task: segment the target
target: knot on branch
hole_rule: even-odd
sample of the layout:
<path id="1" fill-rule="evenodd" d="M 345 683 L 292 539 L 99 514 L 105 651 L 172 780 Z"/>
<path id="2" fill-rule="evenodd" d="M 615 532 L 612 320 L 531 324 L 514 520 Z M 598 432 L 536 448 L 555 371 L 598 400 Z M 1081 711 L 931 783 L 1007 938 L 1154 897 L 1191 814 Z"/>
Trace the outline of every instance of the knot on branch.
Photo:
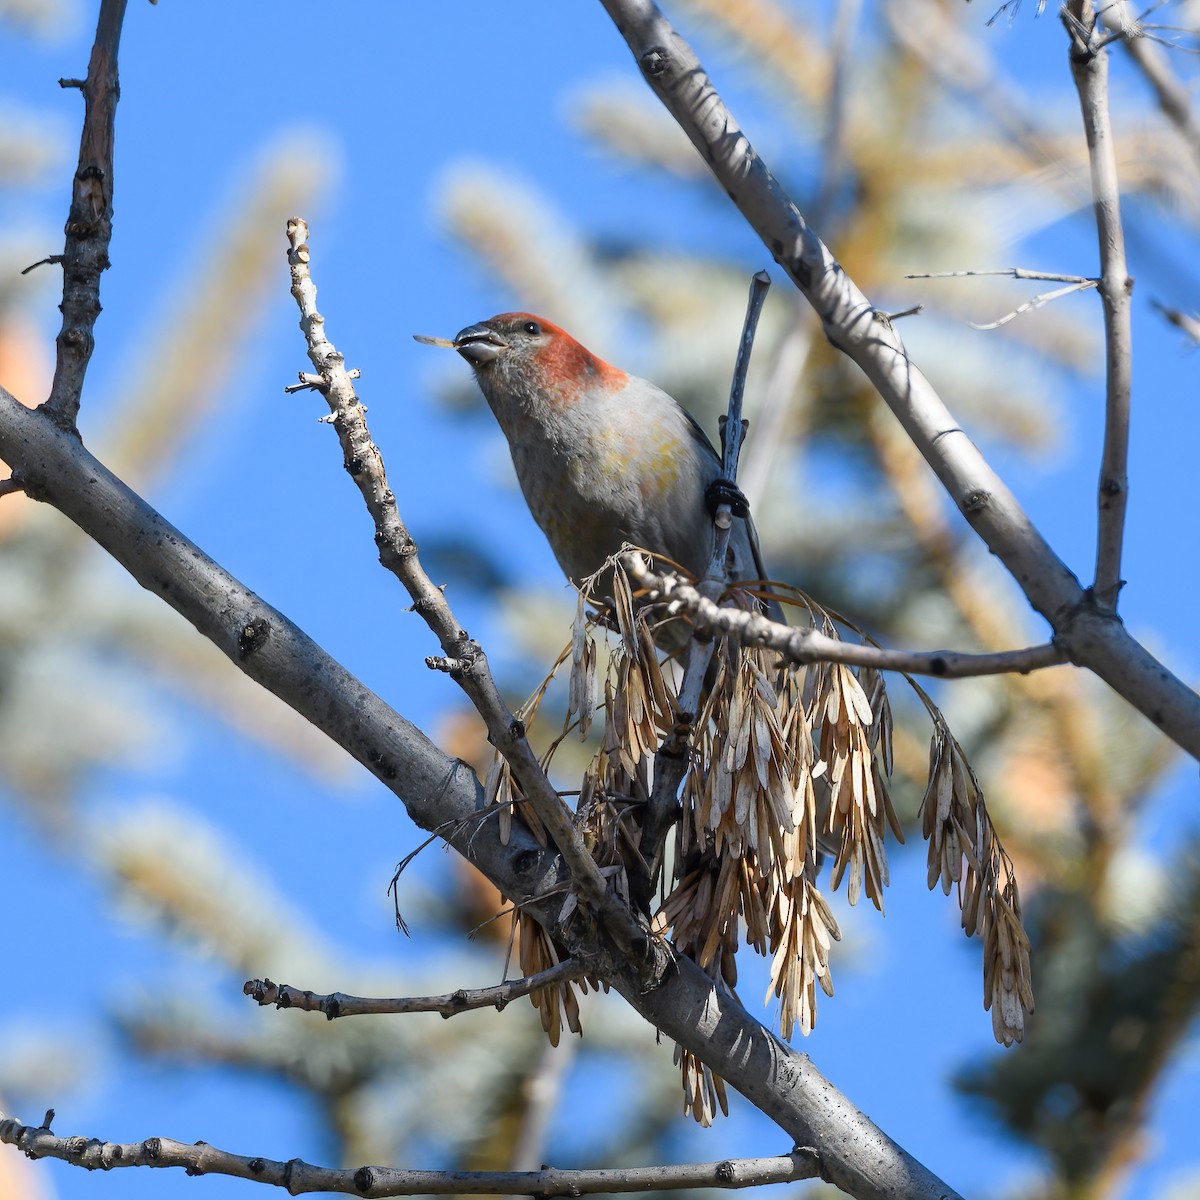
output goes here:
<path id="1" fill-rule="evenodd" d="M 271 624 L 264 618 L 255 618 L 244 625 L 239 634 L 238 641 L 238 658 L 244 662 L 260 649 L 267 641 L 271 634 Z"/>
<path id="2" fill-rule="evenodd" d="M 639 65 L 645 76 L 650 79 L 659 78 L 665 71 L 669 62 L 669 54 L 666 48 L 661 46 L 655 46 L 646 51 L 639 59 Z"/>

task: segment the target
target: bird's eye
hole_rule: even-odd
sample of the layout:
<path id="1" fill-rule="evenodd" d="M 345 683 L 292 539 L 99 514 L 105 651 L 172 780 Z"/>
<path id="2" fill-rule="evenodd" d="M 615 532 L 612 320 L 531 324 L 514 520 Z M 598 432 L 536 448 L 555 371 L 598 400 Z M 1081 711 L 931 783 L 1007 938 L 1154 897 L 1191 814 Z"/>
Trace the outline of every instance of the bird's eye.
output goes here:
<path id="1" fill-rule="evenodd" d="M 541 327 L 537 322 L 532 320 L 524 323 L 523 328 L 524 332 L 532 336 L 538 336 L 541 332 Z"/>

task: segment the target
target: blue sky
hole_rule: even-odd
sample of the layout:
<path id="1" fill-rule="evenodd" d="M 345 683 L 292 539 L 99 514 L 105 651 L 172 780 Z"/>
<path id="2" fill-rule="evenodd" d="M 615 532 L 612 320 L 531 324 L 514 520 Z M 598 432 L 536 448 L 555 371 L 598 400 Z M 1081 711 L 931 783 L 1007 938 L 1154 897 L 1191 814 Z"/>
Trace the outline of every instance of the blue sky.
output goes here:
<path id="1" fill-rule="evenodd" d="M 444 234 L 433 186 L 450 162 L 476 158 L 535 180 L 579 225 L 616 232 L 632 220 L 678 226 L 667 199 L 586 146 L 565 120 L 564 99 L 584 81 L 637 77 L 627 50 L 598 4 L 535 0 L 520 5 L 280 4 L 148 4 L 132 3 L 125 28 L 117 138 L 115 235 L 81 428 L 97 430 L 175 286 L 205 261 L 212 222 L 267 143 L 292 130 L 320 160 L 326 195 L 309 213 L 316 278 L 330 336 L 361 373 L 374 433 L 390 462 L 400 507 L 417 538 L 481 523 L 540 584 L 555 578 L 554 562 L 518 501 L 491 472 L 496 436 L 476 422 L 465 428 L 431 399 L 447 362 L 409 340 L 413 331 L 447 335 L 514 302 Z M 177 525 L 412 719 L 425 725 L 456 699 L 452 684 L 422 667 L 432 641 L 376 562 L 368 524 L 314 396 L 284 397 L 282 387 L 307 365 L 286 278 L 283 211 L 278 219 L 278 279 L 262 325 L 184 467 L 149 497 Z M 823 1071 L 893 1137 L 956 1187 L 976 1193 L 1012 1185 L 1036 1163 L 954 1101 L 947 1076 L 973 1057 L 997 1053 L 979 999 L 977 946 L 963 943 L 952 906 L 925 891 L 921 848 L 896 863 L 886 923 L 858 914 L 873 969 L 845 972 L 805 1048 Z M 99 812 L 154 793 L 175 796 L 245 843 L 274 885 L 321 878 L 338 894 L 337 912 L 317 912 L 321 931 L 366 957 L 413 954 L 392 932 L 383 886 L 415 835 L 391 796 L 357 775 L 330 821 L 328 799 L 307 777 L 282 771 L 217 725 L 178 712 L 189 724 L 186 743 L 137 777 L 107 776 L 88 802 Z M 1198 668 L 1190 600 L 1200 589 L 1190 491 L 1196 445 L 1195 362 L 1141 297 L 1135 316 L 1138 344 L 1125 618 L 1188 673 Z M 54 936 L 25 938 L 12 948 L 17 1018 L 47 1020 L 113 1054 L 97 1018 L 114 995 L 150 982 L 167 965 L 137 926 L 115 923 L 104 888 L 0 811 L 0 903 Z M 156 1134 L 274 1156 L 316 1158 L 310 1115 L 273 1091 L 207 1071 L 181 1089 L 176 1075 L 123 1062 L 59 1114 L 58 1129 L 126 1141 Z M 1100 385 L 1069 398 L 1070 436 L 1055 459 L 1012 480 L 1019 495 L 1059 553 L 1082 575 L 1091 562 Z M 50 115 L 74 153 L 80 99 L 54 82 L 85 71 L 92 14 L 58 40 L 42 44 L 0 33 L 0 102 Z M 1198 1166 L 1189 1114 L 1200 1111 L 1200 1073 L 1194 1044 L 1172 1071 L 1156 1103 L 1155 1150 L 1128 1193 L 1151 1196 L 1175 1172 Z M 46 1166 L 60 1197 L 248 1196 L 250 1184 L 145 1171 L 87 1176 L 57 1164 Z M 1029 13 L 990 35 L 1019 76 L 1061 81 L 1061 30 Z M 703 1135 L 680 1123 L 680 1155 L 707 1158 L 786 1151 L 783 1137 L 740 1104 L 732 1120 Z M 1086 222 L 1065 222 L 1031 247 L 1048 269 L 1093 271 L 1094 247 Z M 731 208 L 710 210 L 678 240 L 715 235 L 750 274 L 768 257 Z M 8 210 L 10 227 L 61 229 L 70 168 Z M 1155 810 L 1160 845 L 1197 826 L 1194 766 Z M 752 138 L 763 101 L 734 72 L 716 70 L 717 83 Z M 38 283 L 37 326 L 53 337 L 57 297 Z M 1172 246 L 1188 281 L 1200 271 L 1194 239 Z M 498 633 L 475 604 L 455 604 L 472 631 Z M 1156 287 L 1169 286 L 1170 274 L 1149 263 Z M 1135 84 L 1118 75 L 1117 96 L 1135 95 Z M 1183 287 L 1166 302 L 1196 306 Z"/>

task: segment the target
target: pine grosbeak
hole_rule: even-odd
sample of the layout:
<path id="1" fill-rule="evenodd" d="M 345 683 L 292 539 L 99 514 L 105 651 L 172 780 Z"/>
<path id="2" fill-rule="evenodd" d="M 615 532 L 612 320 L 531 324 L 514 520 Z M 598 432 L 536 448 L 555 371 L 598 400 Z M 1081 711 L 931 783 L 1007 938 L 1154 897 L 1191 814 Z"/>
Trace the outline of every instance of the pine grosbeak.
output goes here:
<path id="1" fill-rule="evenodd" d="M 713 547 L 713 525 L 705 493 L 723 474 L 719 456 L 699 425 L 672 397 L 648 381 L 625 373 L 597 358 L 560 327 L 531 313 L 505 313 L 461 330 L 453 346 L 471 364 L 480 387 L 507 440 L 524 498 L 566 575 L 576 584 L 596 571 L 627 542 L 670 559 L 699 578 L 706 574 Z M 748 517 L 733 519 L 727 576 L 735 581 L 765 579 L 755 528 Z"/>

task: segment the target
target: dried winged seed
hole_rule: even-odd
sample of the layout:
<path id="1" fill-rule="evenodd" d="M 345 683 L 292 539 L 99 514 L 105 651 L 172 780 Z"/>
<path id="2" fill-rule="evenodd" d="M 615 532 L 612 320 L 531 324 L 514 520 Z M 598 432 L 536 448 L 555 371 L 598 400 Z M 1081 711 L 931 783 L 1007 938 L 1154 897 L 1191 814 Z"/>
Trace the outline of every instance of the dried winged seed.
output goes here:
<path id="1" fill-rule="evenodd" d="M 858 679 L 849 668 L 839 664 L 839 669 L 842 679 L 842 686 L 846 698 L 859 724 L 869 728 L 874 722 L 874 714 L 869 700 Z"/>
<path id="2" fill-rule="evenodd" d="M 490 805 L 499 801 L 501 787 L 506 782 L 507 770 L 507 762 L 500 756 L 498 752 L 494 752 L 486 773 L 484 788 L 484 799 L 486 804 Z"/>
<path id="3" fill-rule="evenodd" d="M 580 722 L 581 739 L 586 738 L 591 727 L 598 701 L 598 679 L 597 675 L 598 651 L 595 639 L 589 635 L 585 647 L 584 675 L 581 695 Z"/>
<path id="4" fill-rule="evenodd" d="M 613 570 L 614 613 L 620 637 L 629 657 L 634 659 L 638 658 L 638 646 L 633 607 L 632 595 L 628 580 L 623 571 Z"/>
<path id="5" fill-rule="evenodd" d="M 588 623 L 584 596 L 582 592 L 578 594 L 576 614 L 572 626 L 572 640 L 571 647 L 572 667 L 571 690 L 572 698 L 575 694 L 577 685 L 577 675 L 581 672 L 585 656 L 585 649 L 588 638 Z M 573 706 L 568 712 L 577 711 Z"/>
<path id="6" fill-rule="evenodd" d="M 884 772 L 889 779 L 893 773 L 893 719 L 890 704 L 880 678 L 881 702 L 876 720 L 877 738 L 877 746 Z"/>
<path id="7" fill-rule="evenodd" d="M 718 1076 L 713 1075 L 705 1068 L 712 1083 L 716 1098 L 724 1116 L 728 1117 L 729 1113 L 726 1091 L 723 1079 Z"/>
<path id="8" fill-rule="evenodd" d="M 948 820 L 954 798 L 954 756 L 953 752 L 943 757 L 939 765 L 936 790 L 936 808 L 935 819 L 938 826 L 944 826 Z"/>
<path id="9" fill-rule="evenodd" d="M 617 747 L 616 757 L 619 765 L 631 778 L 636 776 L 637 772 L 637 761 L 631 757 L 629 750 L 624 746 Z"/>
<path id="10" fill-rule="evenodd" d="M 706 826 L 711 832 L 719 826 L 722 818 L 731 805 L 733 798 L 733 777 L 729 771 L 718 766 L 709 774 L 709 784 L 711 791 L 708 816 Z"/>
<path id="11" fill-rule="evenodd" d="M 1026 1011 L 1032 1013 L 1035 1007 L 1035 1003 L 1028 961 L 1022 960 L 1021 971 L 1018 978 L 1018 991 L 1019 997 Z"/>
<path id="12" fill-rule="evenodd" d="M 862 893 L 863 871 L 863 865 L 861 852 L 858 846 L 854 846 L 849 863 L 849 877 L 847 885 L 847 902 L 852 906 L 856 905 Z"/>
<path id="13" fill-rule="evenodd" d="M 956 742 L 952 742 L 950 758 L 953 772 L 953 789 L 956 800 L 963 808 L 973 810 L 975 796 L 964 760 L 961 749 Z"/>
<path id="14" fill-rule="evenodd" d="M 773 710 L 779 708 L 779 699 L 776 691 L 762 667 L 752 659 L 750 663 L 759 697 Z"/>
<path id="15" fill-rule="evenodd" d="M 580 1021 L 580 1013 L 578 1000 L 574 993 L 571 983 L 566 981 L 561 987 L 561 1004 L 566 1017 L 569 1029 L 578 1035 L 582 1035 L 582 1029 Z"/>
<path id="16" fill-rule="evenodd" d="M 636 732 L 645 724 L 645 707 L 644 682 L 641 673 L 636 664 L 631 662 L 624 679 L 624 695 L 627 709 L 626 724 L 627 729 L 635 731 L 630 740 L 636 737 Z"/>
<path id="17" fill-rule="evenodd" d="M 1013 941 L 1023 956 L 1031 947 L 1031 943 L 1024 927 L 1019 904 L 1019 899 L 1014 895 L 1011 899 L 1003 893 L 996 895 L 996 904 L 999 911 L 1010 923 Z"/>
<path id="18" fill-rule="evenodd" d="M 932 840 L 928 844 L 927 861 L 927 887 L 931 891 L 937 883 L 941 875 L 939 846 Z"/>
<path id="19" fill-rule="evenodd" d="M 878 817 L 878 806 L 874 783 L 873 765 L 868 753 L 865 748 L 860 751 L 856 764 L 857 772 L 860 777 L 858 786 L 863 798 L 861 804 L 872 817 Z"/>
<path id="20" fill-rule="evenodd" d="M 931 752 L 931 766 L 926 788 L 919 809 L 922 837 L 928 841 L 934 834 L 937 824 L 936 816 L 937 808 L 937 794 L 938 782 L 941 775 L 940 758 L 935 762 Z"/>
<path id="21" fill-rule="evenodd" d="M 953 826 L 960 843 L 961 852 L 971 870 L 976 873 L 981 873 L 981 867 L 971 840 L 971 833 L 959 820 L 956 813 L 953 822 Z"/>
<path id="22" fill-rule="evenodd" d="M 841 934 L 837 921 L 823 894 L 812 881 L 805 880 L 805 887 L 809 903 L 813 906 L 820 918 L 821 923 L 835 941 L 841 941 Z"/>
<path id="23" fill-rule="evenodd" d="M 996 928 L 999 959 L 1006 971 L 1011 971 L 1014 963 L 1014 948 L 1009 925 L 1002 910 L 997 915 Z"/>
<path id="24" fill-rule="evenodd" d="M 881 884 L 886 887 L 890 885 L 890 872 L 882 832 L 871 823 L 866 830 L 871 851 L 878 864 L 878 876 Z"/>
<path id="25" fill-rule="evenodd" d="M 875 767 L 873 767 L 876 789 L 882 798 L 884 814 L 893 835 L 900 844 L 905 844 L 904 832 L 893 805 L 890 790 L 885 778 L 880 775 Z"/>
<path id="26" fill-rule="evenodd" d="M 730 740 L 727 750 L 728 759 L 731 769 L 738 770 L 746 761 L 750 740 L 750 723 L 751 715 L 747 708 L 747 697 L 743 688 L 739 685 L 736 689 L 730 709 L 728 729 Z"/>
<path id="27" fill-rule="evenodd" d="M 961 896 L 961 914 L 962 926 L 967 936 L 972 936 L 978 929 L 979 906 L 983 893 L 979 883 L 978 876 L 973 872 L 968 874 L 964 881 Z"/>
<path id="28" fill-rule="evenodd" d="M 833 671 L 822 679 L 824 690 L 818 693 L 816 710 L 820 715 L 821 723 L 835 729 L 839 725 L 842 711 L 841 697 L 838 681 L 839 677 Z"/>
<path id="29" fill-rule="evenodd" d="M 752 745 L 753 751 L 753 760 L 760 786 L 764 789 L 768 788 L 770 783 L 771 765 L 774 759 L 776 742 L 771 727 L 771 710 L 764 710 L 763 705 L 755 703 L 752 713 L 753 733 Z"/>
<path id="30" fill-rule="evenodd" d="M 864 888 L 868 897 L 875 905 L 879 911 L 883 912 L 881 881 L 879 875 L 879 865 L 868 844 L 864 849 L 862 855 Z"/>
<path id="31" fill-rule="evenodd" d="M 650 690 L 657 710 L 656 717 L 668 727 L 673 722 L 674 702 L 663 675 L 648 627 L 643 622 L 638 625 L 642 639 L 643 661 L 645 665 L 645 673 L 650 685 Z"/>
<path id="32" fill-rule="evenodd" d="M 943 894 L 948 896 L 953 888 L 954 884 L 953 873 L 953 864 L 952 851 L 948 842 L 944 842 L 942 848 L 940 870 L 939 875 Z"/>
<path id="33" fill-rule="evenodd" d="M 999 1004 L 993 1006 L 989 1005 L 992 1009 L 992 1026 L 994 1038 L 997 1043 L 1010 1046 L 1012 1040 L 1009 1032 L 1005 1027 Z"/>

